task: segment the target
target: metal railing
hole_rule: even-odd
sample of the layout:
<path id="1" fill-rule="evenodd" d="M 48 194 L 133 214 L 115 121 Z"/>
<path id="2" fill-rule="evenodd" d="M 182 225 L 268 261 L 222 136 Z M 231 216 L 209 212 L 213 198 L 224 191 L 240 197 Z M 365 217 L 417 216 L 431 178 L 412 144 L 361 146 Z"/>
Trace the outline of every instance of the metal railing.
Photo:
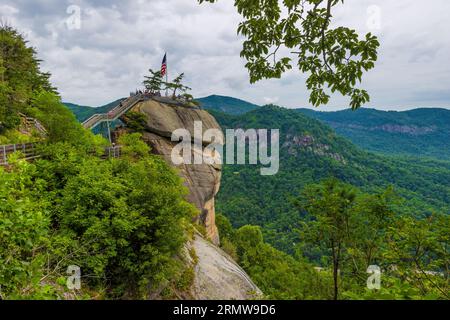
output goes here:
<path id="1" fill-rule="evenodd" d="M 36 130 L 42 134 L 46 135 L 47 134 L 47 130 L 45 128 L 37 119 L 30 117 L 24 114 L 19 112 L 19 114 L 22 118 L 24 121 L 26 126 L 35 128 Z"/>
<path id="2" fill-rule="evenodd" d="M 113 146 L 105 148 L 105 152 L 103 156 L 102 157 L 103 159 L 112 158 L 117 158 L 121 157 L 122 151 L 122 147 L 120 146 Z"/>
<path id="3" fill-rule="evenodd" d="M 37 153 L 36 155 L 35 144 L 33 143 L 27 143 L 23 144 L 19 144 L 5 145 L 0 146 L 0 165 L 8 165 L 8 159 L 9 155 L 10 155 L 17 152 L 21 152 L 23 156 L 23 158 L 27 160 L 31 160 L 38 157 Z"/>
<path id="4" fill-rule="evenodd" d="M 22 144 L 0 145 L 0 166 L 9 166 L 8 160 L 9 156 L 17 152 L 21 152 L 23 157 L 21 158 L 30 161 L 40 157 L 37 151 L 36 147 L 39 143 L 25 143 L 27 144 Z M 117 158 L 121 157 L 122 153 L 122 146 L 109 146 L 111 147 L 106 147 L 104 153 L 101 157 L 103 159 L 113 158 Z"/>
<path id="5" fill-rule="evenodd" d="M 100 114 L 95 114 L 82 123 L 83 127 L 87 129 L 93 129 L 102 122 L 113 121 L 117 120 L 121 116 L 128 111 L 138 103 L 146 100 L 145 95 L 137 95 L 128 98 L 122 101 L 119 105 L 112 109 L 108 113 Z"/>

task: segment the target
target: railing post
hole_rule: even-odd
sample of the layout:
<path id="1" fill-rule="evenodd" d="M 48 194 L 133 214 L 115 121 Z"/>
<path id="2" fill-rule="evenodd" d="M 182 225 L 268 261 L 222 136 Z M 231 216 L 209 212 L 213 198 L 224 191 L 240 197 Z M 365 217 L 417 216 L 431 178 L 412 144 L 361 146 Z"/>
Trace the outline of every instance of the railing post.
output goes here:
<path id="1" fill-rule="evenodd" d="M 6 166 L 7 162 L 6 149 L 6 148 L 5 144 L 4 146 L 3 144 L 3 153 L 4 163 Z"/>

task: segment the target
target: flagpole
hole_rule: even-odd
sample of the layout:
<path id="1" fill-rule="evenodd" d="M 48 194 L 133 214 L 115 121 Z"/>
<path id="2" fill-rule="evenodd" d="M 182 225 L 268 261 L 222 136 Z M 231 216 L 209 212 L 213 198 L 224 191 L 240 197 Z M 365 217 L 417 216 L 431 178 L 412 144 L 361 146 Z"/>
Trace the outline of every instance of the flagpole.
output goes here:
<path id="1" fill-rule="evenodd" d="M 168 80 L 168 68 L 167 57 L 167 53 L 165 54 L 166 56 L 166 97 L 168 97 L 168 90 L 167 86 Z"/>

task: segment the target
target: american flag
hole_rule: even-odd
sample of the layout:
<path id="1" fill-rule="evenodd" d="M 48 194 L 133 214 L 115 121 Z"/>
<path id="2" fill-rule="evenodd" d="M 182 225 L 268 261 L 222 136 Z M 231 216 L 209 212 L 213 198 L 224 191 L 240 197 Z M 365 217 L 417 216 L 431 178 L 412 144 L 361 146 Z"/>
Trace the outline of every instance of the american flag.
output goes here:
<path id="1" fill-rule="evenodd" d="M 162 76 L 166 75 L 167 69 L 167 54 L 165 54 L 162 62 L 161 71 L 161 76 Z"/>

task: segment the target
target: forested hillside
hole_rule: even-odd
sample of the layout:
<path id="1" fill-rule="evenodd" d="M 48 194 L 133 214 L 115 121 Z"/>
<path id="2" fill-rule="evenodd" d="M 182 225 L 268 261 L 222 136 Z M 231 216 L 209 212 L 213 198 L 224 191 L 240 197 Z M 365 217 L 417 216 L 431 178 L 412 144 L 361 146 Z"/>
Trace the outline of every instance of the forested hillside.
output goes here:
<path id="1" fill-rule="evenodd" d="M 295 231 L 301 218 L 291 201 L 305 185 L 330 177 L 334 177 L 367 191 L 374 192 L 393 185 L 397 193 L 405 199 L 398 208 L 398 212 L 416 217 L 426 216 L 436 211 L 448 213 L 450 208 L 450 162 L 426 160 L 418 158 L 386 157 L 364 151 L 338 135 L 329 127 L 297 111 L 271 106 L 266 106 L 240 116 L 227 115 L 222 113 L 212 112 L 223 128 L 280 128 L 280 172 L 273 176 L 261 176 L 258 166 L 225 165 L 222 186 L 217 201 L 218 210 L 226 215 L 234 225 L 238 227 L 247 224 L 262 225 L 266 239 L 278 248 L 292 253 L 294 249 L 292 244 L 298 241 L 298 235 Z"/>
<path id="2" fill-rule="evenodd" d="M 221 190 L 217 199 L 217 210 L 225 215 L 218 215 L 218 224 L 222 237 L 222 247 L 234 255 L 260 288 L 271 297 L 293 299 L 420 299 L 450 298 L 447 268 L 449 263 L 450 195 L 450 162 L 412 158 L 379 156 L 363 150 L 338 135 L 329 127 L 297 111 L 271 106 L 266 106 L 239 116 L 212 112 L 223 128 L 268 128 L 280 129 L 280 172 L 273 176 L 261 176 L 258 166 L 225 164 Z M 383 289 L 374 291 L 366 289 L 366 269 L 374 264 L 383 269 Z"/>
<path id="3" fill-rule="evenodd" d="M 365 149 L 381 153 L 396 155 L 402 154 L 406 155 L 432 157 L 439 159 L 450 160 L 450 109 L 424 108 L 401 112 L 391 111 L 384 111 L 363 108 L 355 111 L 348 110 L 335 112 L 319 112 L 308 109 L 297 109 L 302 113 L 320 120 L 334 128 L 337 133 L 349 139 L 357 145 Z"/>
<path id="4" fill-rule="evenodd" d="M 222 248 L 239 262 L 268 298 L 289 299 L 421 299 L 448 298 L 448 279 L 426 274 L 431 270 L 439 274 L 448 267 L 448 244 L 450 189 L 450 162 L 409 157 L 387 157 L 365 151 L 337 134 L 328 126 L 295 110 L 290 110 L 274 106 L 258 107 L 250 111 L 232 104 L 224 110 L 239 109 L 234 115 L 208 109 L 224 128 L 272 128 L 281 130 L 280 172 L 274 176 L 261 176 L 258 166 L 224 165 L 220 192 L 216 201 L 218 214 L 216 222 L 220 232 Z M 366 289 L 366 269 L 371 264 L 380 265 L 384 271 L 383 290 L 373 291 Z M 341 260 L 333 261 L 331 253 L 339 247 Z M 340 277 L 332 271 L 339 262 Z M 414 250 L 423 243 L 427 243 L 421 250 Z M 339 243 L 338 247 L 330 247 L 329 243 Z M 423 275 L 418 275 L 418 270 L 423 270 Z M 337 231 L 328 234 L 327 229 Z"/>

